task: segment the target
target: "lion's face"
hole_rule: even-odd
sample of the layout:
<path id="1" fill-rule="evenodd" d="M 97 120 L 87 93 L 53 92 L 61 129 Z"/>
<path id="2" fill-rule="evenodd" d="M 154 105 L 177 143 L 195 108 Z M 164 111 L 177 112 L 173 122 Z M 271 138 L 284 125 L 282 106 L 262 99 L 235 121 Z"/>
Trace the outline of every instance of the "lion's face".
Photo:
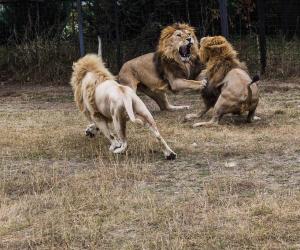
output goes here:
<path id="1" fill-rule="evenodd" d="M 173 34 L 171 38 L 173 47 L 175 47 L 179 54 L 180 58 L 183 62 L 189 61 L 191 56 L 191 47 L 194 46 L 195 42 L 195 40 L 192 33 L 190 31 L 186 30 L 176 30 Z"/>
<path id="2" fill-rule="evenodd" d="M 233 49 L 232 45 L 227 41 L 225 37 L 221 36 L 214 36 L 210 37 L 205 37 L 201 38 L 200 43 L 200 47 L 199 54 L 201 62 L 205 64 L 206 63 L 210 60 L 215 59 L 226 58 L 234 58 L 237 56 L 237 52 Z"/>
<path id="3" fill-rule="evenodd" d="M 198 49 L 198 42 L 194 32 L 193 28 L 186 24 L 173 24 L 175 25 L 169 26 L 162 30 L 159 43 L 158 49 L 162 54 L 164 56 L 173 59 L 177 61 L 188 62 L 193 56 L 197 55 Z"/>

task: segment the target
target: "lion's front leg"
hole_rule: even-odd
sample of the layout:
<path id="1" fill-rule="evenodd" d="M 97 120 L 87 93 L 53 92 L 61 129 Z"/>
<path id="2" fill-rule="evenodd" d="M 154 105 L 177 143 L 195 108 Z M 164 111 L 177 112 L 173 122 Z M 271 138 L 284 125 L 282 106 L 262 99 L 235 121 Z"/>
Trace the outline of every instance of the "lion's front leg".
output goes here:
<path id="1" fill-rule="evenodd" d="M 173 105 L 169 103 L 168 99 L 166 94 L 164 94 L 164 101 L 166 109 L 166 110 L 170 111 L 183 110 L 188 109 L 191 107 L 188 105 Z"/>
<path id="2" fill-rule="evenodd" d="M 172 111 L 181 110 L 185 110 L 190 108 L 190 106 L 188 105 L 173 105 L 169 104 L 167 108 L 167 110 Z"/>
<path id="3" fill-rule="evenodd" d="M 170 86 L 173 91 L 177 91 L 190 89 L 195 90 L 202 90 L 205 88 L 207 84 L 207 80 L 205 79 L 199 81 L 183 79 L 176 79 L 170 82 Z"/>
<path id="4" fill-rule="evenodd" d="M 182 79 L 176 79 L 172 81 L 171 80 L 170 85 L 172 91 L 177 91 L 189 89 L 198 90 L 203 90 L 206 86 L 207 82 L 205 79 L 198 81 Z M 168 110 L 176 110 L 189 109 L 189 106 L 184 105 L 182 106 L 176 106 L 169 104 L 168 105 Z"/>
<path id="5" fill-rule="evenodd" d="M 139 88 L 139 90 L 143 92 L 145 94 L 150 97 L 157 103 L 161 110 L 176 111 L 176 110 L 189 109 L 189 106 L 185 105 L 179 106 L 171 105 L 167 97 L 167 94 L 163 92 L 159 91 L 153 91 L 148 88 L 148 87 L 141 85 Z"/>

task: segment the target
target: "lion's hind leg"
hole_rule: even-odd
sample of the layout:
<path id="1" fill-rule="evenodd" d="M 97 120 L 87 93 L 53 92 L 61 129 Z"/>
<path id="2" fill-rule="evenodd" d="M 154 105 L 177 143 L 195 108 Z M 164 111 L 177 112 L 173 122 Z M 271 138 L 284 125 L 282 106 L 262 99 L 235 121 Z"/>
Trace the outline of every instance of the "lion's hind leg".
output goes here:
<path id="1" fill-rule="evenodd" d="M 117 142 L 119 143 L 115 149 L 114 147 L 113 153 L 117 153 L 116 154 L 125 152 L 125 151 L 127 148 L 126 129 L 126 120 L 122 115 L 120 110 L 119 110 L 117 111 L 116 111 L 114 116 L 113 117 L 113 124 L 114 128 L 117 138 Z"/>
<path id="2" fill-rule="evenodd" d="M 177 156 L 175 152 L 169 147 L 167 143 L 161 135 L 157 127 L 154 119 L 149 111 L 146 107 L 144 103 L 140 100 L 140 98 L 136 96 L 135 101 L 134 107 L 136 114 L 137 119 L 141 125 L 143 125 L 149 128 L 149 129 L 160 144 L 160 145 L 163 149 L 163 151 L 164 155 L 167 160 L 172 160 L 176 159 Z"/>

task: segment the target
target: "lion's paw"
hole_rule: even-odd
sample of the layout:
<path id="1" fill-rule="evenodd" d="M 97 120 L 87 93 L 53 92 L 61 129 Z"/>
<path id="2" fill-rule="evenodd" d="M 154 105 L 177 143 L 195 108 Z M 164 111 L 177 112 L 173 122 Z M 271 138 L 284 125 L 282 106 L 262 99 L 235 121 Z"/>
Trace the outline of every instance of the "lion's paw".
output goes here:
<path id="1" fill-rule="evenodd" d="M 120 141 L 114 140 L 111 144 L 109 148 L 109 151 L 113 151 L 112 152 L 116 149 L 121 147 L 123 145 L 119 142 Z"/>
<path id="2" fill-rule="evenodd" d="M 85 131 L 85 135 L 88 137 L 92 138 L 96 136 L 96 135 L 99 130 L 99 129 L 95 124 L 92 124 L 88 125 L 88 126 Z"/>
<path id="3" fill-rule="evenodd" d="M 125 142 L 123 143 L 122 143 L 120 147 L 116 148 L 113 152 L 115 154 L 119 154 L 125 152 L 127 148 L 127 143 Z"/>
<path id="4" fill-rule="evenodd" d="M 204 80 L 201 80 L 200 86 L 200 90 L 204 90 L 202 89 L 206 88 L 208 81 L 206 79 L 202 79 Z"/>
<path id="5" fill-rule="evenodd" d="M 165 155 L 165 158 L 168 160 L 175 160 L 177 158 L 177 154 L 174 152 L 170 152 L 169 154 Z"/>

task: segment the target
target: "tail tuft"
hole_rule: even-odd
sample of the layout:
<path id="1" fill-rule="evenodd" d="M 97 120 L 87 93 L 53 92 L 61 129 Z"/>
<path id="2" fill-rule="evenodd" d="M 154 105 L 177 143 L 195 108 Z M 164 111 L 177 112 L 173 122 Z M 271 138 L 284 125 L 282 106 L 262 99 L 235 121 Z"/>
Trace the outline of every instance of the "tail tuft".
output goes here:
<path id="1" fill-rule="evenodd" d="M 260 80 L 260 79 L 259 75 L 255 75 L 252 79 L 252 81 L 248 84 L 250 85 Z"/>

